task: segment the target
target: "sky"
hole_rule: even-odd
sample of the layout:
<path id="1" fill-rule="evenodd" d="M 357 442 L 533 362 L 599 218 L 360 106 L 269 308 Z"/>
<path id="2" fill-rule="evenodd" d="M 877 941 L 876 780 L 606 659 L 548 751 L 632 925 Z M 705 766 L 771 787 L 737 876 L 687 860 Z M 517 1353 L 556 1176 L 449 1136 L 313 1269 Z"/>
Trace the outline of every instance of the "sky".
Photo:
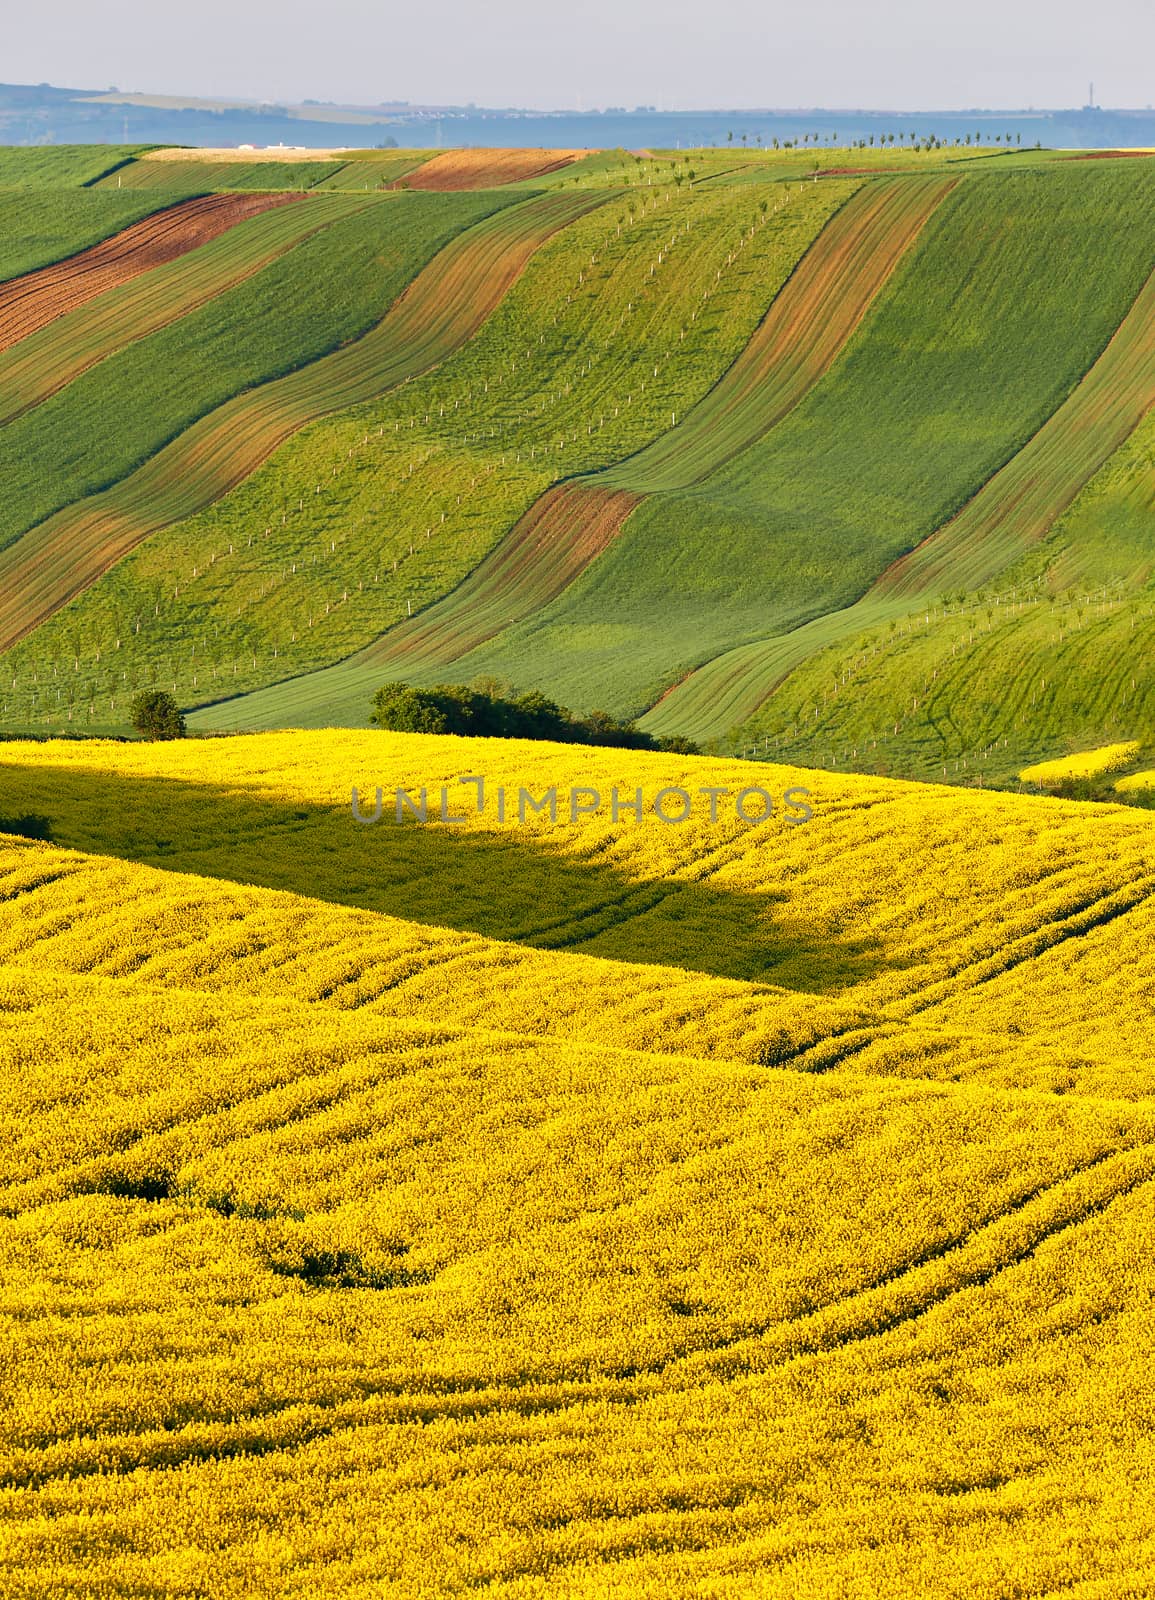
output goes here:
<path id="1" fill-rule="evenodd" d="M 870 109 L 1075 107 L 1085 103 L 1090 79 L 1101 106 L 1143 108 L 1155 102 L 1155 6 L 1148 0 L 936 0 L 760 0 L 413 0 L 401 5 L 365 0 L 199 0 L 179 7 L 159 0 L 52 0 L 51 5 L 8 7 L 0 75 L 5 81 L 291 103 L 308 98 L 372 106 L 386 101 L 556 109 L 655 106 L 659 109 L 837 107 Z"/>

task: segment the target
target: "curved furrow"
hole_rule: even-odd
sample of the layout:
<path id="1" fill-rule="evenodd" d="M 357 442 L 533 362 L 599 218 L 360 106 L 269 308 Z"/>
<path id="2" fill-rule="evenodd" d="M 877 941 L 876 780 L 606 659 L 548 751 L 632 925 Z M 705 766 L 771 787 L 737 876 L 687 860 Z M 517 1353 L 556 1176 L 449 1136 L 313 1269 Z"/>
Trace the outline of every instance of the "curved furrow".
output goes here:
<path id="1" fill-rule="evenodd" d="M 362 665 L 395 666 L 400 670 L 454 660 L 555 597 L 611 541 L 639 498 L 628 491 L 567 483 L 553 487 L 535 503 L 507 537 L 457 588 L 427 611 L 394 629 L 353 660 Z"/>
<path id="2" fill-rule="evenodd" d="M 234 398 L 196 423 L 117 486 L 67 507 L 38 525 L 0 554 L 0 649 L 26 635 L 156 529 L 204 508 L 233 488 L 291 434 L 319 416 L 359 404 L 436 365 L 471 336 L 500 301 L 535 250 L 558 229 L 604 201 L 604 195 L 587 192 L 543 195 L 487 218 L 455 239 L 418 275 L 378 325 L 360 339 L 287 376 Z"/>
<path id="3" fill-rule="evenodd" d="M 78 255 L 0 285 L 0 352 L 9 348 L 61 316 L 100 295 L 213 240 L 244 219 L 301 198 L 294 194 L 207 195 L 160 211 Z"/>
<path id="4" fill-rule="evenodd" d="M 0 355 L 0 427 L 54 394 L 109 355 L 187 315 L 254 274 L 334 220 L 373 202 L 328 196 L 302 208 L 262 208 L 196 248 L 97 295 L 95 299 L 61 313 L 51 324 L 21 339 L 17 346 Z"/>
<path id="5" fill-rule="evenodd" d="M 541 177 L 559 170 L 591 154 L 589 150 L 516 148 L 504 149 L 480 149 L 448 150 L 438 154 L 395 182 L 411 188 L 443 192 L 485 189 Z"/>
<path id="6" fill-rule="evenodd" d="M 864 627 L 875 624 L 945 590 L 970 590 L 991 580 L 1039 540 L 1155 404 L 1155 276 L 1153 272 L 1105 350 L 1070 395 L 1020 451 L 976 493 L 960 512 L 914 549 L 891 564 L 860 600 L 844 610 L 817 618 L 789 634 L 741 646 L 705 664 L 667 694 L 641 720 L 650 732 L 716 736 L 753 714 L 793 669 L 815 652 Z"/>
<path id="7" fill-rule="evenodd" d="M 834 360 L 936 206 L 953 185 L 954 179 L 932 178 L 911 183 L 886 181 L 857 191 L 828 223 L 786 283 L 736 362 L 685 420 L 628 461 L 594 477 L 551 487 L 466 581 L 419 618 L 400 625 L 348 665 L 391 665 L 402 671 L 450 663 L 557 597 L 613 541 L 647 489 L 686 486 L 700 480 L 774 425 L 795 406 Z"/>

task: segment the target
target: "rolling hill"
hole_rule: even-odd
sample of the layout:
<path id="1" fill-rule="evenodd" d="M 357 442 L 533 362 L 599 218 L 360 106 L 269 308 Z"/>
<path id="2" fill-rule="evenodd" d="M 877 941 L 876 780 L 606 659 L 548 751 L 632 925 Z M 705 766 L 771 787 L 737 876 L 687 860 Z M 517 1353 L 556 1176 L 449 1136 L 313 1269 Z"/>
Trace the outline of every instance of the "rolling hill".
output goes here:
<path id="1" fill-rule="evenodd" d="M 1147 471 L 1138 443 L 1154 393 L 1149 340 L 1151 160 L 1072 162 L 1055 153 L 935 146 L 897 150 L 739 152 L 66 150 L 0 162 L 9 232 L 0 394 L 2 727 L 12 731 L 119 730 L 136 688 L 168 686 L 201 730 L 363 723 L 383 675 L 423 683 L 484 676 L 727 748 L 941 779 L 980 767 L 1001 782 L 1027 760 L 1115 733 L 1149 739 Z M 1125 473 L 1132 512 L 1103 531 L 1079 512 Z M 444 321 L 435 306 L 468 271 L 491 274 L 472 311 Z M 1020 710 L 1012 682 L 1065 687 Z M 1043 618 L 1080 617 L 1078 644 Z"/>
<path id="2" fill-rule="evenodd" d="M 3 1571 L 9 1592 L 360 1594 L 566 1593 L 987 1595 L 1021 1588 L 1141 1593 L 1154 1560 L 1145 1516 L 1151 1336 L 1145 1247 L 1155 1172 L 1148 968 L 1155 847 L 1152 818 L 1136 811 L 723 760 L 400 735 L 317 732 L 156 746 L 76 741 L 5 745 L 0 762 L 0 806 L 54 837 L 0 839 L 0 999 L 6 1023 L 0 1240 L 6 1343 Z M 497 788 L 561 793 L 560 819 L 496 820 Z M 395 788 L 433 799 L 429 822 L 391 822 Z M 754 785 L 775 802 L 770 821 L 740 823 L 735 796 Z M 691 796 L 691 820 L 665 826 L 652 811 L 678 787 Z M 350 785 L 390 803 L 371 827 L 350 814 Z M 569 822 L 569 791 L 594 786 L 604 807 Z M 644 813 L 608 816 L 613 786 Z M 440 784 L 462 824 L 437 821 Z M 812 817 L 782 804 L 803 786 Z"/>
<path id="3" fill-rule="evenodd" d="M 134 148 L 0 152 L 0 1327 L 0 1591 L 26 1600 L 465 1596 L 1002 1600 L 1003 1596 L 1139 1597 L 1153 1590 L 1150 1234 L 1155 1183 L 1155 786 L 1154 163 L 921 141 L 917 149 L 219 151 Z M 625 717 L 705 753 L 391 731 L 367 724 L 383 682 L 463 683 Z M 136 693 L 171 693 L 195 738 L 130 738 Z"/>

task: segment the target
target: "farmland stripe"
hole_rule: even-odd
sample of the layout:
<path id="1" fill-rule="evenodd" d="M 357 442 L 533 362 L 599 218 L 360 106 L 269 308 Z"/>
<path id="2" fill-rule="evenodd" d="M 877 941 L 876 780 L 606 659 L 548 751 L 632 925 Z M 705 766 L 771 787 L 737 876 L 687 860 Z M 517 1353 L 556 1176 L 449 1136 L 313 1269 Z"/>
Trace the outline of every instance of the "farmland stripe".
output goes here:
<path id="1" fill-rule="evenodd" d="M 4 425 L 54 394 L 91 367 L 125 346 L 160 330 L 256 273 L 312 234 L 374 201 L 344 198 L 314 201 L 304 208 L 266 210 L 234 225 L 209 243 L 104 293 L 63 315 L 0 356 L 0 425 Z"/>
<path id="2" fill-rule="evenodd" d="M 506 149 L 451 150 L 439 153 L 396 182 L 411 188 L 442 192 L 480 190 L 533 179 L 550 174 L 590 155 L 590 150 L 513 148 Z"/>
<path id="3" fill-rule="evenodd" d="M 253 472 L 286 438 L 317 417 L 364 402 L 439 364 L 473 335 L 499 303 L 536 249 L 558 230 L 606 200 L 603 193 L 580 191 L 543 195 L 495 214 L 458 236 L 428 264 L 377 325 L 362 338 L 285 377 L 237 396 L 192 426 L 121 483 L 55 513 L 0 553 L 0 650 L 26 635 L 157 529 L 204 509 Z"/>
<path id="4" fill-rule="evenodd" d="M 782 420 L 829 368 L 930 216 L 957 180 L 938 177 L 916 181 L 888 180 L 859 189 L 834 216 L 799 263 L 736 362 L 684 421 L 630 459 L 596 476 L 551 488 L 461 585 L 414 621 L 402 624 L 352 660 L 349 666 L 390 663 L 408 669 L 454 661 L 558 596 L 615 539 L 646 490 L 684 488 L 704 479 Z"/>
<path id="5" fill-rule="evenodd" d="M 154 214 L 80 254 L 0 285 L 0 351 L 6 350 L 59 317 L 101 295 L 214 239 L 242 220 L 301 198 L 297 194 L 209 195 L 184 202 Z"/>
<path id="6" fill-rule="evenodd" d="M 751 716 L 790 672 L 813 653 L 862 628 L 905 613 L 915 604 L 946 589 L 975 589 L 1014 562 L 1045 534 L 1155 403 L 1155 276 L 1152 272 L 1109 344 L 1075 389 L 1028 443 L 951 519 L 909 553 L 891 564 L 860 600 L 844 610 L 817 618 L 791 633 L 739 647 L 709 661 L 669 692 L 641 721 L 654 734 L 676 731 L 699 737 L 714 736 Z"/>

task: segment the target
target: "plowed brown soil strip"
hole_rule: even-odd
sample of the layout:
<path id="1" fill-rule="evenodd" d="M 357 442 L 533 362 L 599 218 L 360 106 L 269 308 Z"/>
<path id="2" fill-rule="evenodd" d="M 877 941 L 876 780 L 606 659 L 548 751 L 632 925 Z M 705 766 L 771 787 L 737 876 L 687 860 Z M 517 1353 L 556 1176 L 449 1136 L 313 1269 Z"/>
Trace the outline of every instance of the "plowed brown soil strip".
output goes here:
<path id="1" fill-rule="evenodd" d="M 453 661 L 555 598 L 616 536 L 640 497 L 626 490 L 613 490 L 570 482 L 550 489 L 525 513 L 505 540 L 451 593 L 420 616 L 402 624 L 367 649 L 358 659 L 376 664 L 394 663 L 409 669 L 425 663 L 436 664 Z"/>
<path id="2" fill-rule="evenodd" d="M 1103 150 L 1087 152 L 1061 158 L 1072 161 L 1138 158 L 1150 158 L 1155 152 L 1149 149 L 1130 149 L 1126 150 Z"/>
<path id="3" fill-rule="evenodd" d="M 184 202 L 149 217 L 80 254 L 0 285 L 0 351 L 5 350 L 82 304 L 212 240 L 242 220 L 279 205 L 299 200 L 301 195 L 294 193 L 212 195 Z"/>
<path id="4" fill-rule="evenodd" d="M 79 593 L 151 533 L 211 505 L 252 472 L 286 439 L 316 417 L 358 405 L 437 365 L 473 335 L 516 280 L 535 250 L 559 230 L 605 201 L 596 191 L 567 191 L 533 197 L 477 223 L 446 245 L 423 269 L 377 325 L 365 335 L 284 377 L 240 394 L 200 419 L 120 483 L 60 510 L 0 552 L 0 650 L 5 650 Z"/>
<path id="5" fill-rule="evenodd" d="M 599 481 L 572 482 L 548 490 L 462 585 L 424 614 L 391 631 L 356 659 L 408 668 L 452 662 L 558 596 L 615 539 L 646 490 L 696 483 L 781 420 L 809 392 L 842 350 L 893 271 L 956 180 L 938 177 L 909 181 L 887 180 L 859 191 L 826 226 L 731 369 L 691 417 Z"/>
<path id="6" fill-rule="evenodd" d="M 436 191 L 457 191 L 490 188 L 547 175 L 589 155 L 590 151 L 558 149 L 479 149 L 448 151 L 432 158 L 406 177 L 397 180 L 396 185 Z"/>

